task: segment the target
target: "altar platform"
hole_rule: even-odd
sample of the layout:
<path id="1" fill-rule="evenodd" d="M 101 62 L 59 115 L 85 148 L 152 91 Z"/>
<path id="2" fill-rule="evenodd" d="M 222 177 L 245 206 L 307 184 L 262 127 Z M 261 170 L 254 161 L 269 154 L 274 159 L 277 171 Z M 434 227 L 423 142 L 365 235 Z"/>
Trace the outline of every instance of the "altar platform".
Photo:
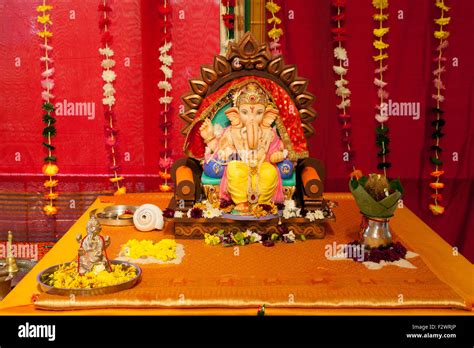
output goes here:
<path id="1" fill-rule="evenodd" d="M 349 260 L 328 260 L 324 254 L 325 247 L 334 243 L 348 243 L 357 238 L 360 216 L 356 205 L 349 193 L 327 193 L 324 198 L 338 202 L 335 212 L 338 221 L 329 223 L 326 237 L 291 244 L 279 243 L 272 248 L 256 244 L 240 247 L 238 257 L 234 253 L 234 248 L 206 245 L 202 239 L 178 239 L 186 251 L 181 265 L 141 265 L 143 272 L 142 280 L 135 288 L 114 294 L 83 298 L 77 297 L 73 302 L 67 297 L 40 294 L 36 278 L 41 271 L 53 265 L 73 260 L 77 254 L 76 233 L 84 233 L 90 210 L 101 209 L 110 204 L 132 204 L 154 203 L 164 209 L 171 198 L 170 194 L 129 194 L 118 197 L 107 196 L 99 197 L 52 249 L 0 304 L 0 315 L 257 315 L 258 305 L 266 304 L 266 315 L 472 315 L 472 304 L 474 300 L 473 265 L 461 255 L 453 255 L 453 249 L 440 237 L 406 207 L 397 210 L 391 223 L 394 239 L 402 242 L 408 249 L 420 255 L 410 261 L 417 269 L 406 269 L 389 265 L 379 270 L 369 270 L 362 264 Z M 174 238 L 172 226 L 167 224 L 164 231 L 140 232 L 131 227 L 103 227 L 102 233 L 111 237 L 112 243 L 108 250 L 109 258 L 115 258 L 122 244 L 131 239 L 153 239 Z M 36 307 L 31 300 L 36 297 Z"/>

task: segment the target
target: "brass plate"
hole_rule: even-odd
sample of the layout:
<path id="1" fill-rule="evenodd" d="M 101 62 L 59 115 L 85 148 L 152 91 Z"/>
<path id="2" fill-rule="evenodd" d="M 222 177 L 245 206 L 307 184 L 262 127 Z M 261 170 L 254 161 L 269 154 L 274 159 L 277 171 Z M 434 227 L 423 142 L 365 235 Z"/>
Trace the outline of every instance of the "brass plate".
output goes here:
<path id="1" fill-rule="evenodd" d="M 73 295 L 80 296 L 90 296 L 101 295 L 118 292 L 124 290 L 131 288 L 139 282 L 142 272 L 140 267 L 134 264 L 125 261 L 111 260 L 110 264 L 121 264 L 126 266 L 133 267 L 136 269 L 137 276 L 129 281 L 110 286 L 89 289 L 77 288 L 68 289 L 64 288 L 58 288 L 46 284 L 43 280 L 57 269 L 60 265 L 55 265 L 44 270 L 36 277 L 42 291 L 49 294 L 67 296 Z M 70 262 L 64 264 L 66 265 L 70 264 Z"/>

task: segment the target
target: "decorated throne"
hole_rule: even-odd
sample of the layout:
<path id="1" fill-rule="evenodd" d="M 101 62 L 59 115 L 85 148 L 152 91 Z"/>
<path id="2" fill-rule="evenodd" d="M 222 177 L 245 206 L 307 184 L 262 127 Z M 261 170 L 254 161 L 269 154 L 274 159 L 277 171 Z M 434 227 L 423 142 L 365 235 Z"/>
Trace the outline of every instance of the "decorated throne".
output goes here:
<path id="1" fill-rule="evenodd" d="M 309 157 L 307 139 L 315 133 L 311 123 L 317 115 L 312 107 L 314 96 L 307 91 L 308 80 L 299 77 L 295 65 L 285 65 L 282 55 L 272 57 L 268 45 L 259 43 L 251 33 L 246 33 L 239 42 L 230 44 L 226 57 L 219 55 L 215 57 L 212 66 L 206 65 L 201 66 L 201 77 L 190 81 L 191 91 L 182 97 L 186 108 L 180 116 L 186 124 L 182 131 L 185 138 L 184 151 L 187 156 L 176 161 L 171 170 L 172 179 L 175 183 L 174 196 L 170 208 L 192 208 L 196 203 L 205 201 L 215 205 L 227 202 L 234 204 L 232 215 L 241 222 L 240 216 L 251 216 L 255 206 L 279 204 L 293 200 L 296 206 L 306 211 L 324 208 L 325 202 L 323 198 L 325 168 L 319 160 Z"/>

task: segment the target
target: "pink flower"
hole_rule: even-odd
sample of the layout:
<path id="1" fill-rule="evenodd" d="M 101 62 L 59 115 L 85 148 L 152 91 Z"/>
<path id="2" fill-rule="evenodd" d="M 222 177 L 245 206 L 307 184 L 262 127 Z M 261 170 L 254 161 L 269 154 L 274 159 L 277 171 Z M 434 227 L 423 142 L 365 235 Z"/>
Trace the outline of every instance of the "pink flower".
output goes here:
<path id="1" fill-rule="evenodd" d="M 378 98 L 383 99 L 387 99 L 389 97 L 389 93 L 383 89 L 381 87 L 377 92 Z"/>
<path id="2" fill-rule="evenodd" d="M 159 163 L 160 168 L 165 169 L 169 169 L 171 167 L 173 162 L 171 158 L 169 157 L 165 158 L 160 158 Z"/>
<path id="3" fill-rule="evenodd" d="M 50 90 L 54 88 L 54 81 L 51 79 L 46 79 L 41 81 L 41 84 L 44 89 L 48 89 Z"/>
<path id="4" fill-rule="evenodd" d="M 443 89 L 444 91 L 445 87 L 445 86 L 441 79 L 437 78 L 436 77 L 433 81 L 434 85 L 436 89 Z"/>
<path id="5" fill-rule="evenodd" d="M 445 101 L 445 97 L 441 95 L 432 95 L 432 97 L 435 101 L 436 100 L 440 102 L 444 102 Z"/>
<path id="6" fill-rule="evenodd" d="M 375 74 L 381 74 L 379 73 L 384 72 L 388 69 L 388 65 L 383 66 L 382 68 L 378 68 L 374 70 Z"/>

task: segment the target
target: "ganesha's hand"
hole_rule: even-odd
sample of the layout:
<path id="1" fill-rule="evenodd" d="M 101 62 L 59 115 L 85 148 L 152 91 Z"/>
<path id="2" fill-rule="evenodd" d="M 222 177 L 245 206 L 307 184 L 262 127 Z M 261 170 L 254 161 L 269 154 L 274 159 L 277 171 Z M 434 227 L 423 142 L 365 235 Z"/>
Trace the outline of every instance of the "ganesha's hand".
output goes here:
<path id="1" fill-rule="evenodd" d="M 210 120 L 211 119 L 206 118 L 200 127 L 199 129 L 201 137 L 203 138 L 206 143 L 214 138 L 214 131 L 213 126 Z"/>
<path id="2" fill-rule="evenodd" d="M 282 151 L 276 151 L 278 152 L 274 152 L 270 157 L 270 162 L 275 163 L 277 163 L 283 161 L 285 158 L 284 152 Z"/>

